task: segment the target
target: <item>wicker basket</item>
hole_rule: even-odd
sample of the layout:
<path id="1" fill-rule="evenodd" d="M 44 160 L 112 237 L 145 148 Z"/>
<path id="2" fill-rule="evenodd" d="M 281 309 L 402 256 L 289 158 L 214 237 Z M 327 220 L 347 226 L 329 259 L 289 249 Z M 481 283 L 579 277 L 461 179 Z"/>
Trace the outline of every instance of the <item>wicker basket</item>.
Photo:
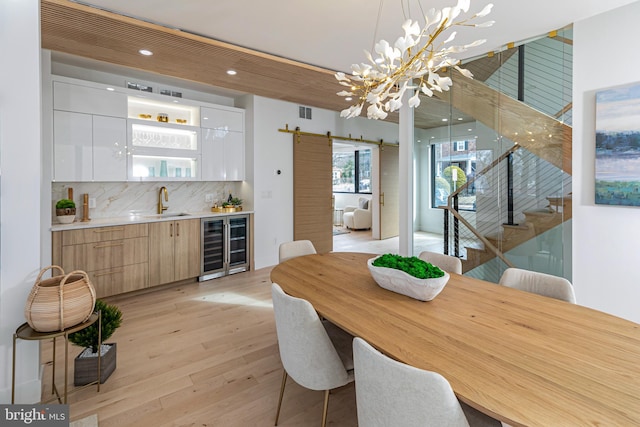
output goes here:
<path id="1" fill-rule="evenodd" d="M 96 298 L 95 290 L 86 272 L 79 270 L 73 271 L 65 275 L 64 271 L 60 266 L 52 265 L 41 270 L 28 297 L 25 309 L 25 316 L 29 325 L 36 331 L 43 332 L 61 331 L 86 321 L 93 312 Z M 43 274 L 50 269 L 56 269 L 60 271 L 61 275 L 42 280 Z"/>

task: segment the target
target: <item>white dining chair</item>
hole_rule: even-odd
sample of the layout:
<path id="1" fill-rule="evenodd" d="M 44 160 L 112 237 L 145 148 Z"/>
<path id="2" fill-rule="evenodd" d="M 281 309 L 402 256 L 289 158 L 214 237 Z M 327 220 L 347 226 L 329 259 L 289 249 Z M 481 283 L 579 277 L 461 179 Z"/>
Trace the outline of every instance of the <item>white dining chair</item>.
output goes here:
<path id="1" fill-rule="evenodd" d="M 297 241 L 285 242 L 279 245 L 279 262 L 281 263 L 289 259 L 304 255 L 317 254 L 316 250 L 312 242 L 308 240 L 295 240 Z"/>
<path id="2" fill-rule="evenodd" d="M 353 340 L 353 350 L 355 374 L 358 427 L 386 427 L 391 426 L 414 427 L 460 427 L 501 426 L 500 422 L 458 401 L 448 381 L 441 374 L 416 368 L 394 360 L 382 354 L 361 338 L 357 337 Z"/>
<path id="3" fill-rule="evenodd" d="M 288 376 L 300 385 L 308 389 L 325 391 L 322 419 L 322 427 L 326 425 L 328 407 L 329 391 L 347 384 L 353 381 L 352 336 L 330 323 L 321 321 L 313 307 L 308 301 L 287 295 L 278 284 L 272 283 L 272 298 L 280 355 L 284 369 L 276 415 L 275 426 L 278 422 L 285 387 Z"/>
<path id="4" fill-rule="evenodd" d="M 460 259 L 456 257 L 439 253 L 427 251 L 423 251 L 417 257 L 429 263 L 434 265 L 447 272 L 452 273 L 462 274 L 462 263 Z"/>
<path id="5" fill-rule="evenodd" d="M 567 279 L 549 274 L 537 272 L 516 268 L 507 268 L 502 275 L 498 284 L 505 286 L 549 297 L 576 304 L 576 298 L 572 284 Z"/>

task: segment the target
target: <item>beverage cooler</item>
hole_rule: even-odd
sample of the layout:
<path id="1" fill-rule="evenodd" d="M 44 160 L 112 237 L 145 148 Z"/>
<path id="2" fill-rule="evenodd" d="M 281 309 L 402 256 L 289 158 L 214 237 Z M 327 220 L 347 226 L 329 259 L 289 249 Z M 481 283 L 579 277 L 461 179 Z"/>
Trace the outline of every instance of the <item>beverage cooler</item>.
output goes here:
<path id="1" fill-rule="evenodd" d="M 207 280 L 249 270 L 249 215 L 233 215 L 219 218 L 202 218 L 201 223 L 201 250 L 202 256 L 200 281 Z"/>

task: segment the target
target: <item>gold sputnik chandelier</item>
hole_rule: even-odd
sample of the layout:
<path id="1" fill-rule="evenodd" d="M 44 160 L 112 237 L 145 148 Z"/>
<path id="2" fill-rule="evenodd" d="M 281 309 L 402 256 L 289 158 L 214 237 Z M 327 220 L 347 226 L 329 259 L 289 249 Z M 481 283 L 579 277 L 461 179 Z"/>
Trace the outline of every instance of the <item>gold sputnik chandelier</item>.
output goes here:
<path id="1" fill-rule="evenodd" d="M 494 4 L 489 4 L 479 12 L 468 18 L 463 18 L 470 8 L 470 0 L 458 0 L 456 7 L 447 7 L 440 10 L 431 9 L 424 16 L 425 23 L 421 29 L 419 22 L 409 19 L 402 25 L 405 35 L 397 39 L 393 45 L 383 39 L 374 46 L 375 58 L 370 52 L 364 51 L 369 62 L 352 65 L 352 76 L 339 71 L 335 76 L 340 84 L 350 89 L 337 92 L 339 96 L 356 98 L 356 103 L 341 112 L 341 117 L 352 118 L 360 115 L 365 103 L 369 104 L 366 116 L 371 119 L 385 119 L 389 113 L 398 110 L 402 105 L 402 98 L 407 89 L 418 89 L 408 100 L 409 107 L 416 107 L 420 104 L 419 93 L 432 96 L 435 91 L 448 91 L 452 83 L 451 77 L 441 76 L 437 73 L 451 66 L 469 79 L 473 77 L 471 72 L 460 67 L 460 60 L 449 56 L 483 44 L 486 40 L 478 40 L 470 44 L 452 47 L 451 43 L 455 38 L 456 32 L 446 31 L 455 26 L 480 27 L 490 27 L 495 21 L 488 21 L 478 24 L 472 22 L 477 19 L 489 15 Z M 438 41 L 446 33 L 450 34 L 444 42 Z"/>

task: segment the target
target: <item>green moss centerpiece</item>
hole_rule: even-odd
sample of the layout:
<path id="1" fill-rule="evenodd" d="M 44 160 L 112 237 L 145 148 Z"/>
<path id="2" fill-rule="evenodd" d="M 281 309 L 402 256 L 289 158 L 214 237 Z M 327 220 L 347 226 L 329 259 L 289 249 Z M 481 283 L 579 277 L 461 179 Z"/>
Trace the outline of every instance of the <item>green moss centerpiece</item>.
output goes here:
<path id="1" fill-rule="evenodd" d="M 379 286 L 385 289 L 411 297 L 423 301 L 429 301 L 436 297 L 442 290 L 449 279 L 450 275 L 436 266 L 416 257 L 405 257 L 393 254 L 385 254 L 368 260 L 368 267 L 374 279 Z"/>

